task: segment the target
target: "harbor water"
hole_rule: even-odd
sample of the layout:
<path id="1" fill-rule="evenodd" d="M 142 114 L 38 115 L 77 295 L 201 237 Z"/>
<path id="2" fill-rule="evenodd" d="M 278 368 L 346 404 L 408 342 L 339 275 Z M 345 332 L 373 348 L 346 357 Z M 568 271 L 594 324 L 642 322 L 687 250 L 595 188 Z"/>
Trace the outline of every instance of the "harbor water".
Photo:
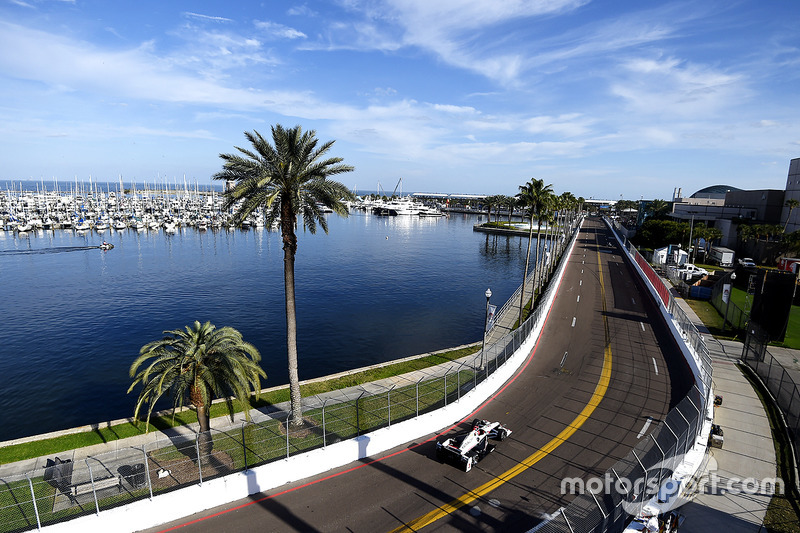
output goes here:
<path id="1" fill-rule="evenodd" d="M 197 320 L 238 329 L 261 353 L 267 377 L 264 387 L 287 383 L 282 243 L 278 231 L 225 229 L 201 231 L 187 226 L 172 234 L 161 231 L 114 230 L 79 232 L 72 230 L 0 231 L 0 277 L 2 284 L 0 343 L 0 373 L 3 383 L 0 399 L 0 441 L 131 416 L 138 389 L 128 395 L 129 367 L 143 345 L 162 337 L 165 330 L 181 329 Z M 472 231 L 481 216 L 456 214 L 446 218 L 386 217 L 355 211 L 347 218 L 328 215 L 329 234 L 298 231 L 296 267 L 299 367 L 302 380 L 480 340 L 484 321 L 486 288 L 492 288 L 492 303 L 503 304 L 520 284 L 525 261 L 526 238 L 490 235 Z M 111 251 L 97 248 L 104 240 L 115 245 Z"/>

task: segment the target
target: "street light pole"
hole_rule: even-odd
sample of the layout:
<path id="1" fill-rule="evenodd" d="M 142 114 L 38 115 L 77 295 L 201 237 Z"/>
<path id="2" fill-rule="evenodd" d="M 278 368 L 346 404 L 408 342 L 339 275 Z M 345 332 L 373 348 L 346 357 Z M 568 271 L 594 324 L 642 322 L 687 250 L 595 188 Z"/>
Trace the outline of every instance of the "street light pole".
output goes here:
<path id="1" fill-rule="evenodd" d="M 489 287 L 485 292 L 486 299 L 485 320 L 483 336 L 482 342 L 481 359 L 481 363 L 480 367 L 483 368 L 484 364 L 484 356 L 486 340 L 486 335 L 488 327 L 489 308 L 489 304 L 492 293 Z"/>

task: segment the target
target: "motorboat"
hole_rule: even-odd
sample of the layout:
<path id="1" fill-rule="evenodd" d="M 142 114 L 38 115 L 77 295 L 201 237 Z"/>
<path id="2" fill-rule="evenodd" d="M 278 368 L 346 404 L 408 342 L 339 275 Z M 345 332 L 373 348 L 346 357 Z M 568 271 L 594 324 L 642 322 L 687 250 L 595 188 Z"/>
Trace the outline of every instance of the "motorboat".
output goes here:
<path id="1" fill-rule="evenodd" d="M 105 251 L 110 250 L 114 248 L 114 245 L 105 241 L 103 241 L 103 242 L 99 247 L 100 249 Z"/>

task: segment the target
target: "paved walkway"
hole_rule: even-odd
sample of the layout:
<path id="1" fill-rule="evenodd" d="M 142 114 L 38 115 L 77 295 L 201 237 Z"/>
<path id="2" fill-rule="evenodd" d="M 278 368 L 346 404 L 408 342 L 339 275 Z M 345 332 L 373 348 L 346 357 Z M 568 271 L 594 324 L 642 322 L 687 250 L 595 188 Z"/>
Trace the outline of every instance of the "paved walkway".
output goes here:
<path id="1" fill-rule="evenodd" d="M 762 524 L 772 495 L 761 486 L 756 487 L 752 480 L 760 482 L 777 477 L 775 453 L 768 417 L 760 400 L 736 363 L 742 354 L 743 343 L 719 339 L 708 334 L 705 339 L 712 360 L 714 394 L 723 397 L 722 404 L 715 408 L 714 422 L 720 426 L 725 434 L 723 448 L 709 448 L 709 456 L 701 486 L 695 499 L 680 509 L 686 518 L 681 531 L 723 531 L 730 533 L 762 531 Z M 702 333 L 708 331 L 684 299 L 677 298 L 678 303 Z"/>

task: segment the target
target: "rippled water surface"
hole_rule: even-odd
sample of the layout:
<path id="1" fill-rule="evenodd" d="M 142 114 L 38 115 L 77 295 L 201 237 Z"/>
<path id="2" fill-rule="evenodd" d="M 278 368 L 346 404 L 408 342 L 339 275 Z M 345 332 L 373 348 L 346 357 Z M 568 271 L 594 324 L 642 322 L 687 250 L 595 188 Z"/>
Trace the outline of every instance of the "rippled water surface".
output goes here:
<path id="1" fill-rule="evenodd" d="M 0 331 L 0 374 L 3 383 L 0 398 L 0 440 L 131 416 L 136 392 L 127 396 L 129 366 L 143 345 L 162 336 L 164 330 L 180 329 L 196 320 L 237 328 L 262 354 L 267 387 L 287 382 L 282 248 L 279 233 L 264 230 L 203 232 L 187 227 L 175 234 L 128 231 L 80 234 L 61 230 L 33 232 L 24 237 L 0 230 L 0 264 L 2 327 Z M 490 237 L 472 230 L 476 216 L 458 215 L 446 218 L 379 217 L 356 212 L 346 219 L 330 215 L 329 234 L 312 234 L 300 230 L 296 269 L 300 378 L 306 379 L 481 339 L 486 288 L 491 287 L 493 303 L 503 304 L 521 282 L 526 242 L 515 237 Z M 105 239 L 116 247 L 106 252 L 96 248 Z"/>

